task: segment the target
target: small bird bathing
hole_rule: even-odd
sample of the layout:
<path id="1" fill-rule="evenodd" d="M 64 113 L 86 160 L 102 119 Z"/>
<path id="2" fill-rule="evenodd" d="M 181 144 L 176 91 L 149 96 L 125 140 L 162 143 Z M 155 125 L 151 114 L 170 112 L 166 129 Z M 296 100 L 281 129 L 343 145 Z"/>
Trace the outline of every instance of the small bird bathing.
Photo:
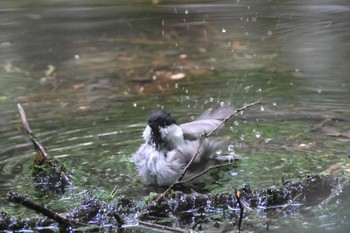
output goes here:
<path id="1" fill-rule="evenodd" d="M 198 152 L 197 156 L 189 168 L 186 177 L 190 177 L 197 174 L 207 168 L 211 160 L 213 160 L 215 152 L 220 149 L 225 145 L 224 141 L 211 140 L 207 138 L 200 139 L 203 133 L 208 133 L 218 128 L 224 119 L 230 116 L 233 112 L 232 107 L 222 107 L 215 111 L 208 110 L 202 114 L 199 118 L 194 121 L 178 125 L 173 117 L 167 112 L 162 110 L 153 113 L 150 117 L 147 125 L 143 133 L 144 142 L 133 156 L 133 160 L 141 177 L 149 184 L 161 186 L 168 186 L 175 183 L 193 156 Z"/>

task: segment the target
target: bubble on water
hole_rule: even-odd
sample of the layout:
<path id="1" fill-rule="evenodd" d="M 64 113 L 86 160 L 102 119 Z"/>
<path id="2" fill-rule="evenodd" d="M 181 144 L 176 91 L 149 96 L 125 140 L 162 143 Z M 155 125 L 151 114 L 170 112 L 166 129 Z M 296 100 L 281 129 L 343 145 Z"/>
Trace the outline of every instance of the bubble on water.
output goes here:
<path id="1" fill-rule="evenodd" d="M 222 28 L 222 33 L 226 33 L 226 29 L 224 28 Z"/>
<path id="2" fill-rule="evenodd" d="M 75 54 L 77 55 L 74 55 L 74 59 L 80 59 L 80 55 L 79 54 Z"/>
<path id="3" fill-rule="evenodd" d="M 189 15 L 189 10 L 187 8 L 184 13 L 187 15 L 188 13 Z"/>
<path id="4" fill-rule="evenodd" d="M 277 106 L 277 103 L 275 102 L 272 103 L 273 106 Z"/>
<path id="5" fill-rule="evenodd" d="M 268 36 L 272 36 L 273 32 L 272 31 L 268 31 L 267 34 Z"/>

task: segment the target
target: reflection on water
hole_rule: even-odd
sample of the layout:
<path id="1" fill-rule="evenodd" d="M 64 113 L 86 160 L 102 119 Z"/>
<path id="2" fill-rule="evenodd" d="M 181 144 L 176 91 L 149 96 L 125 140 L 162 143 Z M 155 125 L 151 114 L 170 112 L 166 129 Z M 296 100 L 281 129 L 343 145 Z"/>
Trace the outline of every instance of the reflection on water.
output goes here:
<path id="1" fill-rule="evenodd" d="M 222 172 L 209 189 L 231 189 L 223 184 L 232 184 L 238 187 L 247 182 L 256 188 L 278 185 L 282 178 L 295 179 L 314 172 L 321 172 L 337 162 L 346 162 L 349 145 L 349 71 L 349 7 L 346 1 L 319 2 L 315 1 L 268 1 L 236 1 L 206 2 L 202 4 L 142 2 L 126 2 L 117 4 L 105 1 L 98 4 L 85 2 L 64 3 L 58 2 L 30 4 L 13 2 L 0 2 L 0 110 L 1 139 L 0 146 L 0 206 L 10 207 L 5 198 L 6 192 L 12 189 L 35 196 L 31 183 L 30 172 L 33 149 L 21 128 L 15 103 L 22 102 L 33 129 L 52 155 L 56 157 L 68 167 L 76 183 L 85 188 L 112 190 L 117 184 L 119 192 L 141 197 L 154 190 L 135 178 L 135 169 L 129 158 L 141 142 L 140 136 L 149 114 L 155 109 L 164 108 L 173 113 L 180 123 L 198 116 L 206 108 L 218 106 L 222 102 L 230 102 L 237 107 L 263 97 L 264 106 L 249 110 L 221 133 L 231 139 L 230 148 L 243 157 L 232 173 Z M 318 126 L 327 116 L 343 121 Z M 312 225 L 313 218 L 303 217 Z M 349 216 L 349 212 L 343 211 L 341 216 Z M 323 224 L 333 220 L 326 217 Z M 341 195 L 339 202 L 345 201 Z"/>

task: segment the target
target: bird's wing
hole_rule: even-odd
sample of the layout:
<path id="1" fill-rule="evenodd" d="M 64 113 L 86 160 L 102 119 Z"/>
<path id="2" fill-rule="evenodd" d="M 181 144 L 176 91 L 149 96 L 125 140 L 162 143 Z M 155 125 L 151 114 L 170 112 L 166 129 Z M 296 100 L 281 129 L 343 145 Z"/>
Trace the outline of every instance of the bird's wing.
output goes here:
<path id="1" fill-rule="evenodd" d="M 173 150 L 173 157 L 172 161 L 177 161 L 182 167 L 182 169 L 187 165 L 194 155 L 198 154 L 197 155 L 191 167 L 190 166 L 190 170 L 194 171 L 195 170 L 200 171 L 204 169 L 211 160 L 215 152 L 223 147 L 225 143 L 222 141 L 216 141 L 205 139 L 201 143 L 200 140 L 186 141 L 186 143 L 182 145 L 175 150 Z"/>
<path id="2" fill-rule="evenodd" d="M 183 131 L 185 139 L 189 140 L 193 140 L 198 139 L 204 132 L 208 133 L 218 127 L 223 120 L 228 117 L 233 113 L 233 111 L 232 107 L 222 107 L 215 111 L 209 110 L 205 111 L 198 119 L 192 122 L 181 124 L 180 126 Z"/>
<path id="3" fill-rule="evenodd" d="M 217 127 L 218 127 L 221 122 L 220 120 L 210 119 L 212 120 L 209 119 L 205 120 L 200 120 L 182 124 L 180 126 L 183 132 L 184 138 L 188 140 L 193 140 L 197 139 L 204 133 L 208 133 Z"/>

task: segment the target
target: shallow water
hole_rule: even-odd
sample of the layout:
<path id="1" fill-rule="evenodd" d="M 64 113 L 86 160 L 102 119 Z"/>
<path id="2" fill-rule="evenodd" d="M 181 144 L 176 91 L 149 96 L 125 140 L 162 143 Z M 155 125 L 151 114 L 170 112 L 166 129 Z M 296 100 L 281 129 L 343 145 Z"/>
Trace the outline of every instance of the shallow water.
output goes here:
<path id="1" fill-rule="evenodd" d="M 139 198 L 157 189 L 144 185 L 136 175 L 135 167 L 130 161 L 130 156 L 142 142 L 141 135 L 149 114 L 156 109 L 163 108 L 170 111 L 180 123 L 193 119 L 206 109 L 229 101 L 235 108 L 262 98 L 262 105 L 249 109 L 229 123 L 220 135 L 231 139 L 227 150 L 240 154 L 241 159 L 232 170 L 218 173 L 216 181 L 208 185 L 207 190 L 217 192 L 250 183 L 253 188 L 262 188 L 280 184 L 282 179 L 297 179 L 311 173 L 320 173 L 336 163 L 349 164 L 350 82 L 348 76 L 350 69 L 350 37 L 348 16 L 350 11 L 347 1 L 282 1 L 229 1 L 194 3 L 189 2 L 152 4 L 143 1 L 113 3 L 108 1 L 98 2 L 77 1 L 73 3 L 57 1 L 44 2 L 34 1 L 29 4 L 13 1 L 2 1 L 0 5 L 0 134 L 0 203 L 9 213 L 18 211 L 6 201 L 6 193 L 11 190 L 36 196 L 31 182 L 30 169 L 34 152 L 18 118 L 16 103 L 22 103 L 31 126 L 51 155 L 66 165 L 77 185 L 92 192 L 109 191 L 118 186 L 119 193 Z M 322 217 L 304 216 L 287 219 L 283 227 L 295 226 L 295 219 L 305 221 L 303 230 L 318 231 L 321 225 L 328 232 L 337 232 L 349 223 L 349 211 L 332 212 L 339 206 L 347 205 L 348 187 L 336 203 L 332 204 Z M 74 196 L 66 195 L 67 208 L 75 202 Z M 61 197 L 49 205 L 60 207 Z M 341 219 L 338 225 L 328 225 L 335 219 Z"/>

